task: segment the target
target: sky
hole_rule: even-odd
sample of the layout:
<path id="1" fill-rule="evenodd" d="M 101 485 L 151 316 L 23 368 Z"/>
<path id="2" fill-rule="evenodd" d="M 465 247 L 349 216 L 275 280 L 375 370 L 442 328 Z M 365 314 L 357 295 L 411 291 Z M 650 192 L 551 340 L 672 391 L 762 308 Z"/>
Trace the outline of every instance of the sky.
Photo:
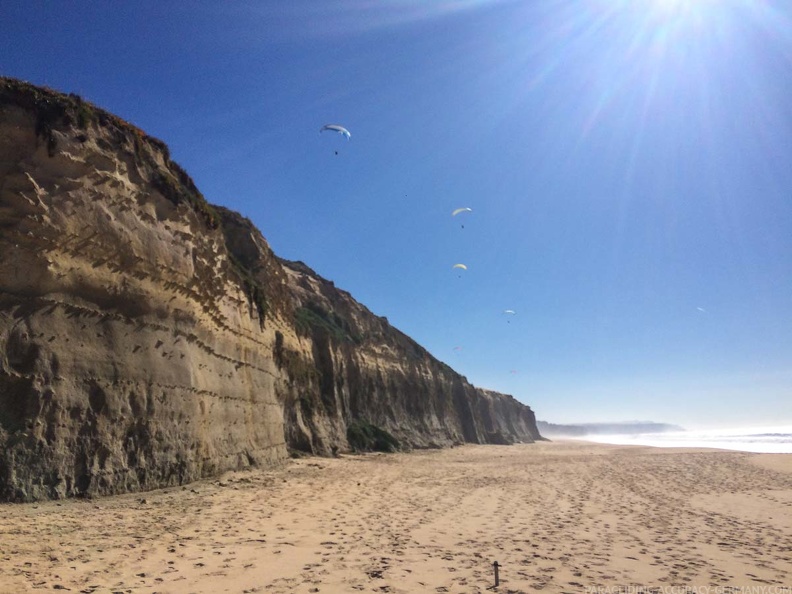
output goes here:
<path id="1" fill-rule="evenodd" d="M 532 407 L 539 419 L 560 423 L 647 420 L 697 427 L 792 424 L 792 4 L 786 0 L 371 0 L 58 2 L 0 0 L 0 74 L 79 95 L 163 140 L 208 200 L 249 216 L 280 257 L 303 261 L 479 386 L 507 393 Z M 345 126 L 352 137 L 319 130 L 325 123 Z M 453 209 L 472 208 L 452 218 Z"/>

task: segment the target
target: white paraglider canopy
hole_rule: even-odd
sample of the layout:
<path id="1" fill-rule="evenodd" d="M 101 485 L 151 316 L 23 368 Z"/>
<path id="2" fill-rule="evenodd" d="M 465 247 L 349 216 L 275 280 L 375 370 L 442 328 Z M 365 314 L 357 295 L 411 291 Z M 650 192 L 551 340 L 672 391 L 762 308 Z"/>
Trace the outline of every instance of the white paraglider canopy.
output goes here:
<path id="1" fill-rule="evenodd" d="M 339 133 L 345 136 L 348 141 L 351 137 L 351 133 L 347 129 L 342 126 L 335 124 L 326 124 L 320 129 L 320 133 L 326 130 L 334 131 Z"/>

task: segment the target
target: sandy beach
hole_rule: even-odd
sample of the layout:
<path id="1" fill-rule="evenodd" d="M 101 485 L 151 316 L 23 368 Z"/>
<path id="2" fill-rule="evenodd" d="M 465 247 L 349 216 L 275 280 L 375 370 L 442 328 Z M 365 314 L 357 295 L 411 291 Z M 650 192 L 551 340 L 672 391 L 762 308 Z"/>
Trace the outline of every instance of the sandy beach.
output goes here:
<path id="1" fill-rule="evenodd" d="M 510 446 L 472 446 L 410 453 L 297 459 L 276 470 L 239 472 L 178 488 L 101 499 L 0 506 L 0 593 L 49 591 L 147 593 L 424 592 L 614 592 L 653 586 L 677 593 L 707 586 L 750 588 L 755 592 L 789 592 L 792 587 L 792 455 L 611 446 L 572 442 Z M 500 586 L 494 590 L 493 564 L 499 563 Z"/>

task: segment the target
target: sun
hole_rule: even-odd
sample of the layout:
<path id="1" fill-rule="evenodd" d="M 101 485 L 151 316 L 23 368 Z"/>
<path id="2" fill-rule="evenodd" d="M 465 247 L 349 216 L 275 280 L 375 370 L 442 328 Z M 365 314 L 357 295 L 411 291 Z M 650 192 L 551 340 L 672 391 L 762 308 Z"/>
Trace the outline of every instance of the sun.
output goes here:
<path id="1" fill-rule="evenodd" d="M 689 38 L 691 34 L 704 34 L 712 29 L 719 20 L 719 15 L 724 13 L 724 5 L 717 6 L 719 1 L 725 4 L 726 0 L 645 0 L 646 9 L 645 16 L 647 25 L 652 25 L 657 29 L 661 31 L 664 36 Z"/>
<path id="2" fill-rule="evenodd" d="M 695 3 L 695 0 L 653 0 L 654 5 L 658 8 L 664 10 L 682 10 L 687 9 L 690 5 Z"/>
<path id="3" fill-rule="evenodd" d="M 710 3 L 706 0 L 651 0 L 652 7 L 654 11 L 668 15 L 680 16 L 692 14 L 701 10 L 705 4 Z"/>

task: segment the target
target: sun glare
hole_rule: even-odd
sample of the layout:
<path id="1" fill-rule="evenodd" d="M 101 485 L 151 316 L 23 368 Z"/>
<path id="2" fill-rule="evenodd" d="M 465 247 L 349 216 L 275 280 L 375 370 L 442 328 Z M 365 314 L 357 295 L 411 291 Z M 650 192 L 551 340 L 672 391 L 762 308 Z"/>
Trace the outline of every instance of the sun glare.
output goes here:
<path id="1" fill-rule="evenodd" d="M 660 26 L 680 27 L 684 29 L 696 29 L 702 27 L 706 28 L 709 20 L 717 13 L 712 10 L 718 8 L 715 2 L 711 0 L 649 0 L 648 18 Z"/>
<path id="2" fill-rule="evenodd" d="M 691 0 L 654 0 L 654 4 L 659 8 L 665 10 L 679 10 L 684 8 L 691 3 Z"/>
<path id="3" fill-rule="evenodd" d="M 664 18 L 685 19 L 692 16 L 700 16 L 706 7 L 713 3 L 707 0 L 651 0 L 651 11 L 659 18 Z"/>
<path id="4" fill-rule="evenodd" d="M 654 7 L 658 10 L 666 12 L 682 13 L 690 11 L 696 4 L 701 4 L 700 0 L 653 0 Z"/>

